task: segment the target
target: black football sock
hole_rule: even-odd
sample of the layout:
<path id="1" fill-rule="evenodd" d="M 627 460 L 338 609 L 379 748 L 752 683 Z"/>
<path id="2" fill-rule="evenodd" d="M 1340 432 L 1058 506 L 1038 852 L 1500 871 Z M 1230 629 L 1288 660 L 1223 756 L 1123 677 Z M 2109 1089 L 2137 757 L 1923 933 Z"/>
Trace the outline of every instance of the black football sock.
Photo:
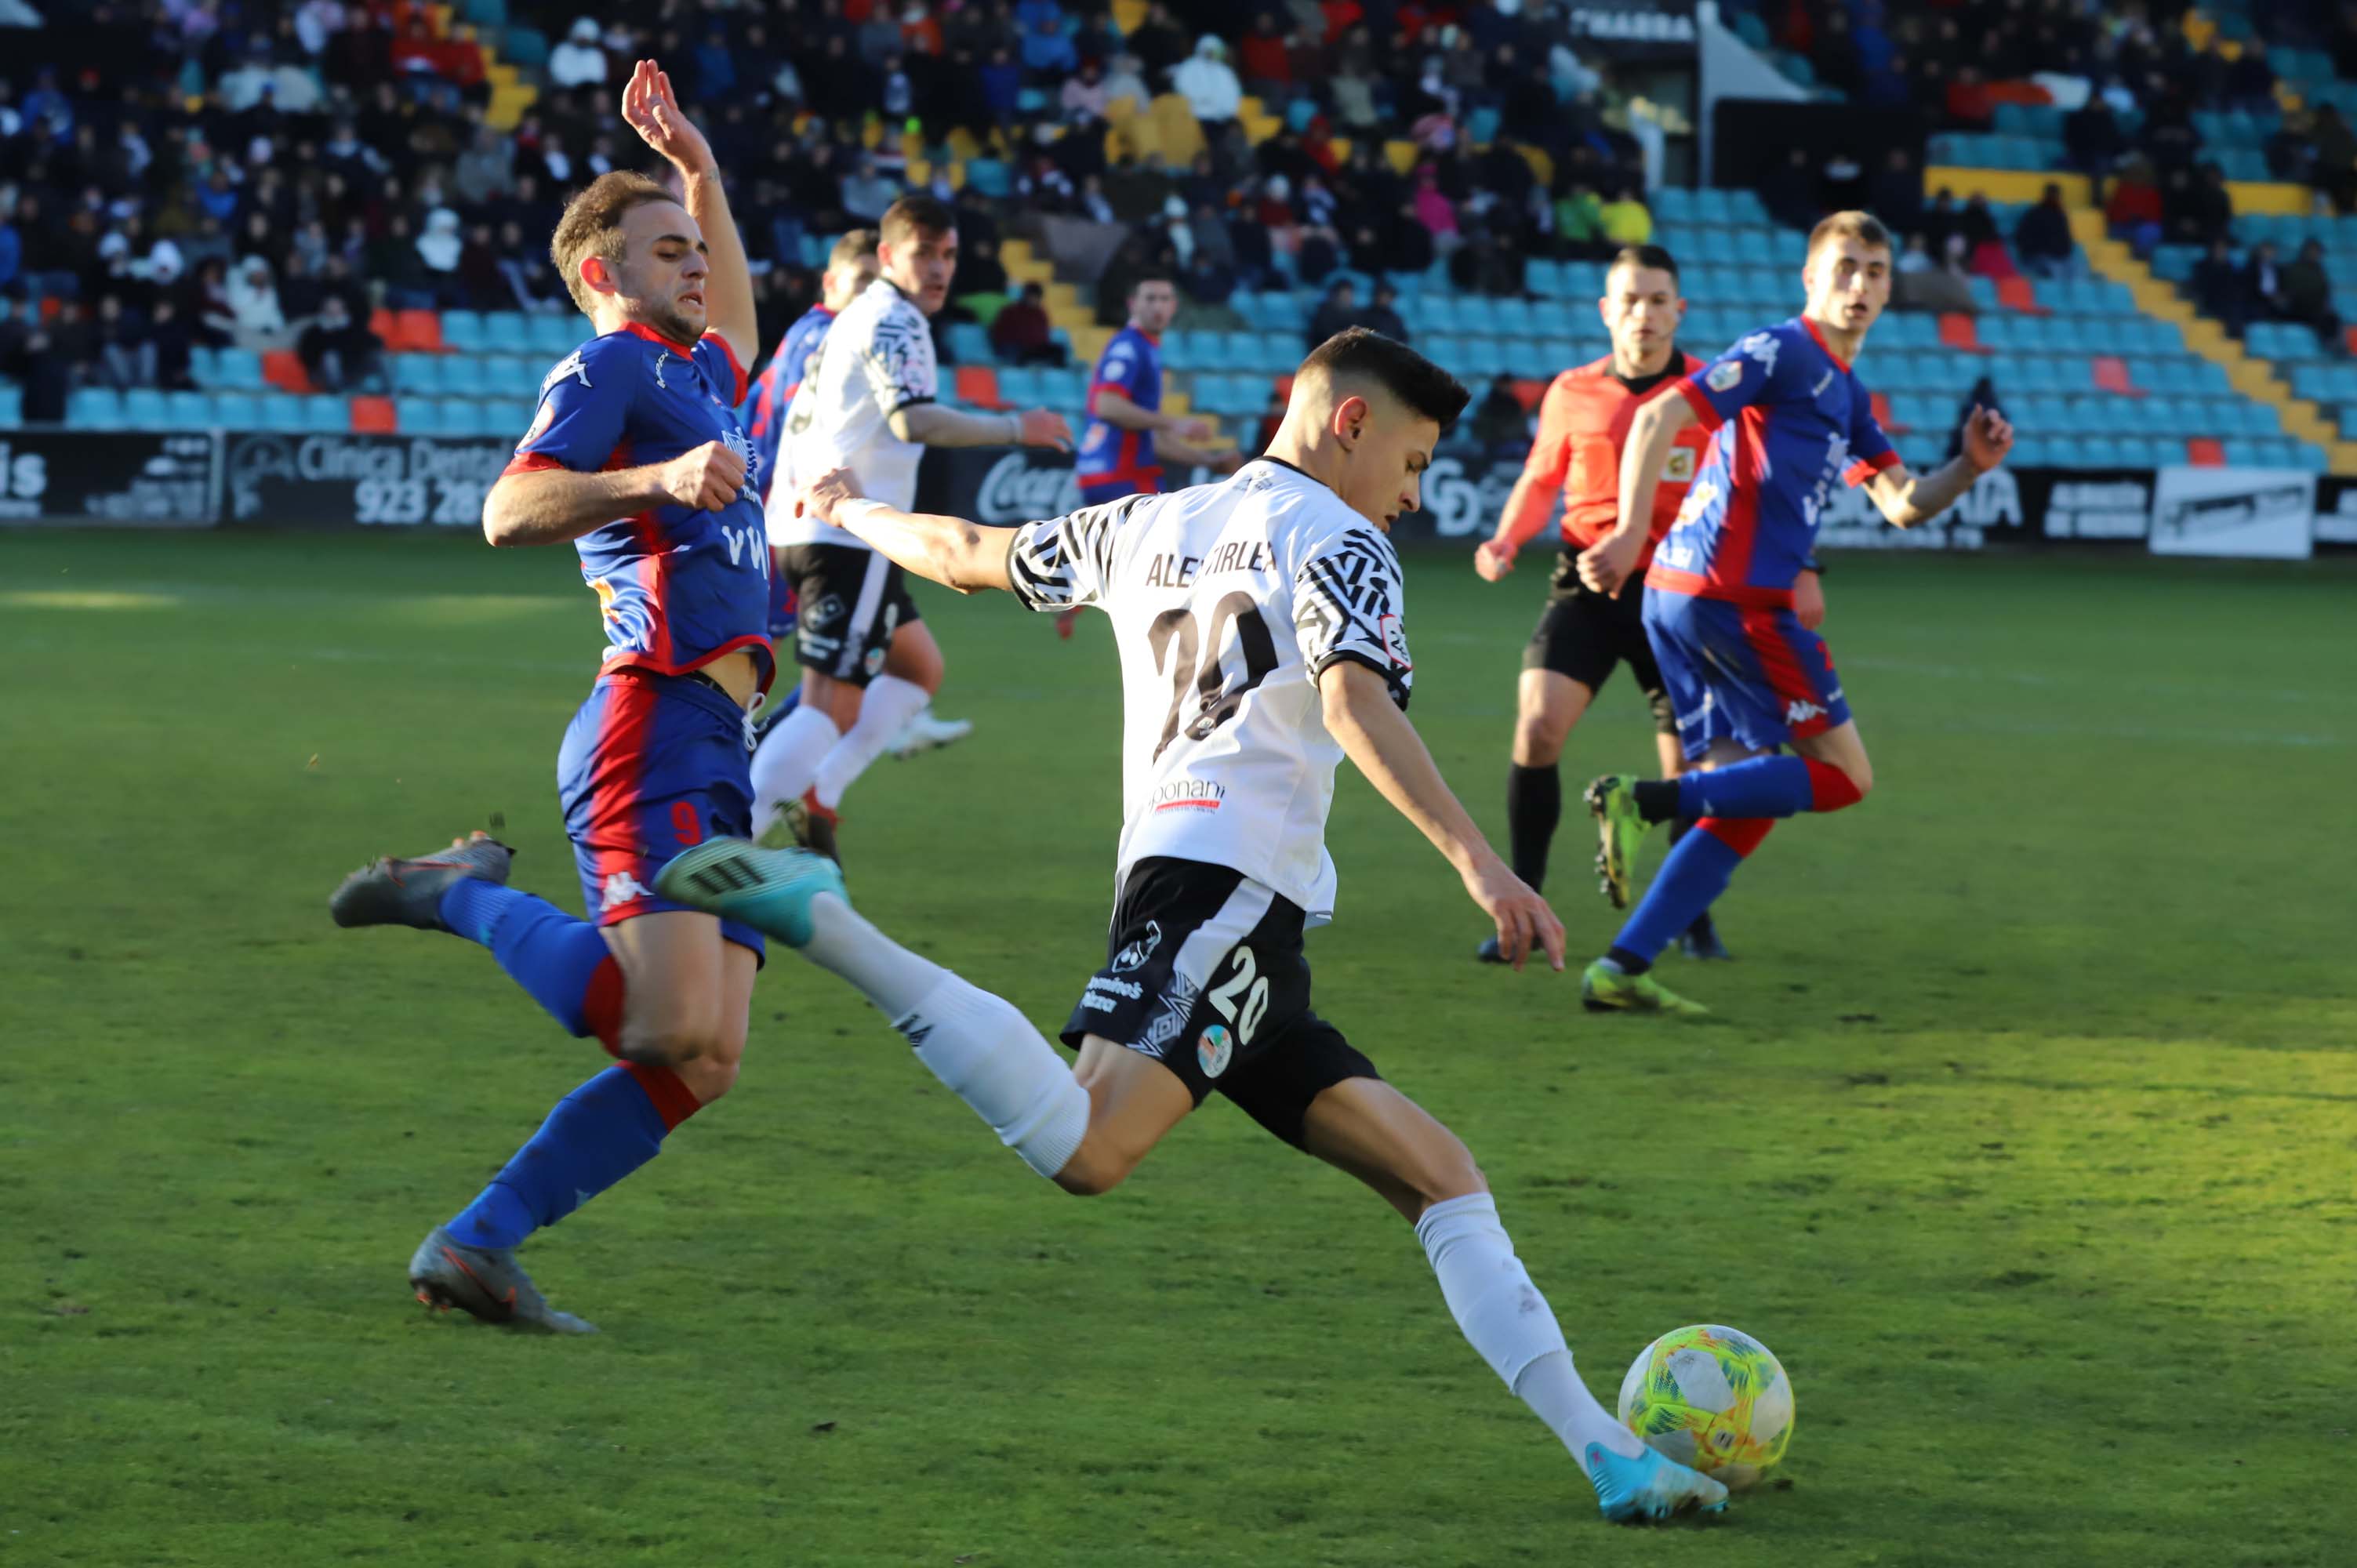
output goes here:
<path id="1" fill-rule="evenodd" d="M 1679 789 L 1677 779 L 1637 780 L 1632 783 L 1632 793 L 1640 814 L 1646 822 L 1659 822 L 1675 820 L 1680 814 Z"/>
<path id="2" fill-rule="evenodd" d="M 1550 846 L 1561 815 L 1561 784 L 1558 768 L 1552 764 L 1541 767 L 1512 766 L 1510 769 L 1507 806 L 1512 866 L 1517 876 L 1536 891 L 1543 886 Z"/>

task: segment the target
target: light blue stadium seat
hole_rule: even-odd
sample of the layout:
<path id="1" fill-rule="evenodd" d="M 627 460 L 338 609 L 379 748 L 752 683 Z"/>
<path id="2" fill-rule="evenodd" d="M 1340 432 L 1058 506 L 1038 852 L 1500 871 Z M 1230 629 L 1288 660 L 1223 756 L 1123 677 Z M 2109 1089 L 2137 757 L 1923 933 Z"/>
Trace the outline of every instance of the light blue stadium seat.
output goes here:
<path id="1" fill-rule="evenodd" d="M 2329 456 L 2322 447 L 2305 441 L 2294 441 L 2291 466 L 2301 469 L 2320 473 L 2327 471 L 2329 465 Z"/>
<path id="2" fill-rule="evenodd" d="M 529 338 L 531 350 L 535 358 L 552 360 L 566 355 L 588 335 L 588 324 L 575 312 L 567 310 L 536 313 L 530 317 Z"/>
<path id="3" fill-rule="evenodd" d="M 517 66 L 529 75 L 546 64 L 550 52 L 550 46 L 545 34 L 529 27 L 511 26 L 500 35 L 500 51 L 506 62 Z"/>
<path id="4" fill-rule="evenodd" d="M 1528 293 L 1544 298 L 1559 298 L 1566 295 L 1562 268 L 1559 263 L 1548 258 L 1533 258 L 1525 262 L 1524 286 Z"/>
<path id="5" fill-rule="evenodd" d="M 2120 443 L 2114 437 L 2103 435 L 2087 435 L 2078 446 L 2083 456 L 2078 467 L 2106 468 L 2125 466 Z"/>
<path id="6" fill-rule="evenodd" d="M 1696 209 L 1695 192 L 1684 187 L 1663 187 L 1652 199 L 1652 210 L 1657 221 L 1663 223 L 1684 223 L 1693 220 Z"/>
<path id="7" fill-rule="evenodd" d="M 123 423 L 130 429 L 152 431 L 168 428 L 169 410 L 164 393 L 153 388 L 134 388 L 122 394 Z"/>
<path id="8" fill-rule="evenodd" d="M 260 426 L 258 401 L 254 394 L 240 392 L 221 392 L 211 395 L 213 422 L 222 429 L 234 432 L 253 430 Z"/>
<path id="9" fill-rule="evenodd" d="M 485 314 L 484 318 L 484 348 L 489 352 L 521 355 L 530 351 L 529 319 L 520 311 L 500 311 Z"/>
<path id="10" fill-rule="evenodd" d="M 1249 371 L 1260 368 L 1264 360 L 1262 334 L 1252 331 L 1232 331 L 1223 335 L 1222 355 L 1225 363 L 1235 370 Z"/>
<path id="11" fill-rule="evenodd" d="M 210 387 L 216 384 L 218 377 L 219 350 L 209 345 L 198 344 L 191 347 L 189 353 L 189 374 L 199 387 Z"/>
<path id="12" fill-rule="evenodd" d="M 396 431 L 404 435 L 442 434 L 439 400 L 431 396 L 397 397 L 394 405 Z"/>
<path id="13" fill-rule="evenodd" d="M 1039 367 L 1011 366 L 999 369 L 997 377 L 1002 398 L 1014 407 L 1024 408 L 1042 405 L 1048 400 L 1041 371 Z"/>
<path id="14" fill-rule="evenodd" d="M 2166 446 L 2169 445 L 2148 435 L 2132 435 L 2120 439 L 2119 446 L 2123 465 L 2131 467 L 2152 467 L 2163 466 L 2172 459 L 2164 454 Z"/>
<path id="15" fill-rule="evenodd" d="M 1494 301 L 1494 317 L 1499 333 L 1514 338 L 1527 339 L 1535 335 L 1537 330 L 1537 318 L 1529 303 L 1523 299 L 1508 297 Z"/>
<path id="16" fill-rule="evenodd" d="M 232 347 L 218 350 L 212 386 L 218 389 L 259 392 L 265 387 L 260 357 L 253 351 Z"/>
<path id="17" fill-rule="evenodd" d="M 1458 329 L 1463 333 L 1486 336 L 1494 335 L 1501 330 L 1494 301 L 1479 294 L 1460 295 L 1458 304 Z"/>
<path id="18" fill-rule="evenodd" d="M 1695 213 L 1697 220 L 1705 225 L 1731 226 L 1735 221 L 1726 189 L 1715 188 L 1704 188 L 1695 192 Z"/>
<path id="19" fill-rule="evenodd" d="M 128 424 L 121 394 L 112 388 L 82 387 L 70 392 L 66 408 L 66 424 L 70 427 L 101 430 L 118 430 L 126 428 Z"/>
<path id="20" fill-rule="evenodd" d="M 988 365 L 995 362 L 996 356 L 990 342 L 987 330 L 978 322 L 952 322 L 948 326 L 947 338 L 950 351 L 958 364 Z"/>
<path id="21" fill-rule="evenodd" d="M 1732 230 L 1713 228 L 1702 231 L 1703 238 L 1698 258 L 1702 263 L 1717 265 L 1732 265 L 1748 264 L 1749 259 L 1741 242 Z"/>
<path id="22" fill-rule="evenodd" d="M 259 429 L 282 433 L 297 433 L 303 429 L 302 400 L 298 395 L 273 391 L 255 394 Z"/>
<path id="23" fill-rule="evenodd" d="M 1770 220 L 1760 198 L 1755 190 L 1744 188 L 1728 192 L 1728 207 L 1733 223 L 1741 227 L 1755 228 L 1768 226 Z"/>
<path id="24" fill-rule="evenodd" d="M 440 380 L 439 390 L 444 396 L 462 397 L 481 395 L 494 389 L 490 367 L 479 353 L 459 353 L 442 357 L 439 368 Z"/>
<path id="25" fill-rule="evenodd" d="M 2230 436 L 2221 443 L 2223 457 L 2230 467 L 2258 467 L 2265 465 L 2264 450 L 2257 442 L 2249 438 Z"/>
<path id="26" fill-rule="evenodd" d="M 390 356 L 392 383 L 396 393 L 408 396 L 436 395 L 442 388 L 441 357 L 430 354 L 408 353 Z"/>
<path id="27" fill-rule="evenodd" d="M 453 309 L 440 312 L 441 331 L 444 342 L 449 349 L 459 354 L 481 352 L 486 349 L 484 318 L 480 313 L 466 309 Z"/>
<path id="28" fill-rule="evenodd" d="M 2018 435 L 2008 459 L 2009 465 L 2017 468 L 2037 468 L 2055 466 L 2050 449 L 2050 443 L 2044 435 Z"/>
<path id="29" fill-rule="evenodd" d="M 970 160 L 965 166 L 965 182 L 991 198 L 1004 198 L 1011 192 L 1011 176 L 1006 165 L 997 159 L 985 157 Z"/>
<path id="30" fill-rule="evenodd" d="M 167 425 L 175 429 L 202 429 L 210 427 L 215 424 L 211 396 L 205 392 L 178 390 L 166 393 Z"/>
<path id="31" fill-rule="evenodd" d="M 2025 357 L 2017 361 L 2013 372 L 2013 382 L 2026 391 L 2035 392 L 2060 392 L 2064 385 L 2055 360 L 2045 356 Z"/>
<path id="32" fill-rule="evenodd" d="M 350 427 L 349 403 L 345 397 L 332 394 L 309 394 L 299 398 L 301 426 L 306 432 L 326 434 L 348 432 Z"/>
<path id="33" fill-rule="evenodd" d="M 1471 375 L 1487 378 L 1506 372 L 1511 367 L 1503 340 L 1494 338 L 1482 337 L 1466 339 L 1469 350 L 1465 368 Z"/>

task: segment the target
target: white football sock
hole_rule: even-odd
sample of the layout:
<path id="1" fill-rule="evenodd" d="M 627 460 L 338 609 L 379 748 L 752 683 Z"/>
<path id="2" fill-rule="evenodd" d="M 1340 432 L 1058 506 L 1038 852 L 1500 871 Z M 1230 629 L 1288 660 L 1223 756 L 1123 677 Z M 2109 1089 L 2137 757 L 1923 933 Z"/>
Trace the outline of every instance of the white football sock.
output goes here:
<path id="1" fill-rule="evenodd" d="M 757 838 L 770 826 L 779 809 L 802 796 L 813 784 L 820 762 L 839 741 L 841 733 L 825 712 L 805 704 L 780 721 L 766 735 L 749 766 L 755 794 L 752 832 Z"/>
<path id="2" fill-rule="evenodd" d="M 1432 1205 L 1415 1225 L 1452 1315 L 1469 1343 L 1558 1437 L 1586 1468 L 1586 1446 L 1592 1442 L 1631 1457 L 1641 1452 L 1641 1442 L 1598 1402 L 1578 1376 L 1559 1325 L 1512 1247 L 1489 1193 L 1476 1193 Z"/>
<path id="3" fill-rule="evenodd" d="M 910 719 L 929 703 L 930 695 L 921 686 L 888 674 L 877 675 L 866 690 L 857 721 L 824 755 L 815 769 L 815 786 L 819 802 L 831 810 L 838 806 L 845 791 L 902 732 Z"/>
<path id="4" fill-rule="evenodd" d="M 970 1106 L 1038 1175 L 1051 1177 L 1070 1161 L 1087 1133 L 1091 1101 L 1060 1055 L 1013 1005 L 893 942 L 834 896 L 822 893 L 811 901 L 812 937 L 801 955 L 850 982 L 893 1021 L 926 1068 Z"/>

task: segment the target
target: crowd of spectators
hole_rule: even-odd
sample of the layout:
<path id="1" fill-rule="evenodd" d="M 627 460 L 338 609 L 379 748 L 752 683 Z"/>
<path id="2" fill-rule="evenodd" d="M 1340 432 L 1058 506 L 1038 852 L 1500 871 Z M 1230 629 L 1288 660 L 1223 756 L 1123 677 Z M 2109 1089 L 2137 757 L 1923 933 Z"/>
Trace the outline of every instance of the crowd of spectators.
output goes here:
<path id="1" fill-rule="evenodd" d="M 511 131 L 491 124 L 491 64 L 477 43 L 437 36 L 425 7 L 400 0 L 81 0 L 12 39 L 0 69 L 0 299 L 14 300 L 0 351 L 62 364 L 66 382 L 182 386 L 195 345 L 295 349 L 319 384 L 364 390 L 382 383 L 382 347 L 366 327 L 375 306 L 563 311 L 572 308 L 545 258 L 545 241 L 566 194 L 607 168 L 645 164 L 615 102 L 631 58 L 661 59 L 716 149 L 757 269 L 765 344 L 815 298 L 802 241 L 872 220 L 914 179 L 901 133 L 934 154 L 924 177 L 947 195 L 946 139 L 960 132 L 1005 170 L 1004 196 L 961 192 L 962 294 L 996 303 L 1007 288 L 997 246 L 1017 210 L 1124 226 L 1107 301 L 1141 268 L 1173 271 L 1197 304 L 1215 307 L 1242 285 L 1321 283 L 1340 267 L 1400 274 L 1445 261 L 1461 286 L 1519 293 L 1524 255 L 1600 252 L 1645 229 L 1645 156 L 1620 97 L 1544 5 L 1483 0 L 1437 6 L 1372 0 L 1297 0 L 1259 9 L 1166 0 L 1124 38 L 1103 9 L 1034 0 L 673 0 L 579 18 L 523 0 L 507 9 L 554 38 L 533 102 Z M 1184 101 L 1203 148 L 1182 166 L 1125 153 L 1107 127 L 1170 93 Z M 1255 145 L 1238 119 L 1249 92 L 1281 126 Z M 1417 161 L 1402 175 L 1383 154 L 1386 139 L 1412 140 Z M 55 369 L 36 372 L 42 409 L 62 401 Z"/>

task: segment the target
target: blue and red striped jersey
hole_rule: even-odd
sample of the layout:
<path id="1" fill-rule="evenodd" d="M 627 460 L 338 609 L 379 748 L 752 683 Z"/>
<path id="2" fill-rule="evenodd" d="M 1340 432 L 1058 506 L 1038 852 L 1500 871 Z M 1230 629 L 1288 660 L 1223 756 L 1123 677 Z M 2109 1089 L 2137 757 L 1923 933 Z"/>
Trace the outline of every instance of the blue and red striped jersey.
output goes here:
<path id="1" fill-rule="evenodd" d="M 1088 401 L 1090 416 L 1076 452 L 1075 478 L 1083 487 L 1125 481 L 1146 492 L 1157 489 L 1161 470 L 1156 457 L 1154 432 L 1126 430 L 1095 416 L 1096 399 L 1100 391 L 1114 390 L 1143 410 L 1159 412 L 1162 392 L 1162 371 L 1157 340 L 1126 325 L 1111 338 L 1092 373 Z"/>
<path id="2" fill-rule="evenodd" d="M 1677 385 L 1713 437 L 1706 458 L 1645 579 L 1651 587 L 1761 607 L 1790 605 L 1794 580 L 1811 555 L 1821 515 L 1836 478 L 1853 486 L 1900 460 L 1873 414 L 1870 392 L 1805 317 L 1794 317 L 1747 336 Z"/>
<path id="3" fill-rule="evenodd" d="M 784 419 L 808 367 L 837 314 L 822 304 L 813 306 L 790 327 L 776 353 L 755 382 L 753 396 L 748 410 L 748 434 L 760 464 L 759 498 L 766 503 L 774 477 Z"/>
<path id="4" fill-rule="evenodd" d="M 744 373 L 724 339 L 708 333 L 690 349 L 636 324 L 584 343 L 552 369 L 543 382 L 537 414 L 504 474 L 558 468 L 592 473 L 659 464 L 717 439 L 748 460 L 746 493 L 716 513 L 671 503 L 605 524 L 575 541 L 584 577 L 598 597 L 608 644 L 604 663 L 677 675 L 703 667 L 742 648 L 754 651 L 765 690 L 775 671 L 768 634 L 769 553 L 756 488 L 758 462 L 734 413 L 747 387 Z"/>

